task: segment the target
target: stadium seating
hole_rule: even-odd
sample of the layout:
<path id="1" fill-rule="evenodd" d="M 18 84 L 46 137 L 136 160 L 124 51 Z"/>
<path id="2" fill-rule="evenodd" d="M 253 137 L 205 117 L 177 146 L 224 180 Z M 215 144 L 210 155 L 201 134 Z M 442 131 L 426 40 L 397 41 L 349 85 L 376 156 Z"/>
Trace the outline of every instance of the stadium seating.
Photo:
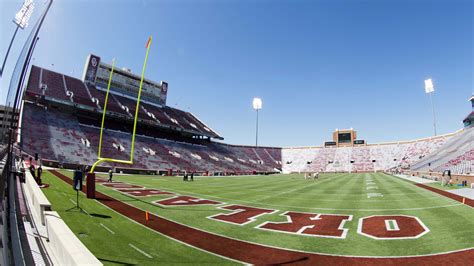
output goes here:
<path id="1" fill-rule="evenodd" d="M 440 149 L 424 157 L 420 161 L 413 165 L 412 170 L 417 171 L 435 171 L 440 172 L 449 169 L 455 174 L 473 174 L 474 166 L 474 127 L 466 128 L 457 133 L 451 138 L 438 148 Z"/>
<path id="2" fill-rule="evenodd" d="M 30 75 L 27 86 L 27 93 L 35 94 L 37 95 L 41 95 L 42 93 L 42 89 L 41 91 L 40 84 L 41 68 L 40 68 L 36 66 L 32 66 L 30 73 Z"/>
<path id="3" fill-rule="evenodd" d="M 318 171 L 333 172 L 363 172 L 387 170 L 396 167 L 401 167 L 408 168 L 421 159 L 430 154 L 436 151 L 450 139 L 451 135 L 436 137 L 412 141 L 374 144 L 364 146 L 346 147 L 342 147 L 336 148 L 332 147 L 296 148 L 288 148 L 282 149 L 283 167 L 283 172 L 287 173 L 292 172 L 314 172 Z"/>
<path id="4" fill-rule="evenodd" d="M 66 93 L 66 89 L 65 84 L 64 75 L 45 69 L 41 69 L 40 82 L 40 84 L 42 84 L 46 85 L 45 94 L 45 96 L 49 96 L 49 97 L 58 99 L 66 101 L 70 101 L 70 97 Z"/>
<path id="5" fill-rule="evenodd" d="M 279 166 L 277 162 L 280 158 L 274 153 L 279 153 L 277 148 L 260 148 L 241 146 L 234 146 L 218 143 L 196 144 L 168 140 L 140 135 L 136 139 L 134 164 L 128 167 L 144 169 L 208 172 L 235 173 L 272 172 Z M 42 158 L 57 161 L 64 163 L 91 164 L 96 160 L 99 142 L 100 128 L 90 125 L 80 124 L 78 120 L 74 115 L 43 108 L 27 102 L 24 107 L 23 132 L 22 138 L 23 148 L 29 154 L 39 153 Z M 124 160 L 129 160 L 131 145 L 131 133 L 107 129 L 103 134 L 102 157 L 106 157 Z M 109 166 L 126 166 L 109 162 Z M 262 160 L 258 164 L 256 160 Z"/>
<path id="6" fill-rule="evenodd" d="M 26 92 L 27 99 L 34 100 L 42 95 L 52 98 L 88 107 L 98 111 L 104 108 L 106 92 L 90 84 L 85 84 L 81 80 L 54 72 L 37 66 L 32 66 Z M 139 110 L 139 119 L 167 127 L 210 136 L 210 137 L 221 138 L 218 134 L 203 123 L 192 114 L 178 109 L 165 106 L 154 105 L 146 102 L 141 102 Z M 136 101 L 127 97 L 115 94 L 110 94 L 106 108 L 108 112 L 112 112 L 117 115 L 126 118 L 132 119 L 135 113 Z"/>

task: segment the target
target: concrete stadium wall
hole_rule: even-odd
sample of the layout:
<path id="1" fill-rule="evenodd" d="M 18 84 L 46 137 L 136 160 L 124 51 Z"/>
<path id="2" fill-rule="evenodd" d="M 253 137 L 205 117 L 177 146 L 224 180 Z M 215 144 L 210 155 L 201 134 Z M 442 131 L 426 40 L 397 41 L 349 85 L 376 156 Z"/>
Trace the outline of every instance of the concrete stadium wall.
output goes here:
<path id="1" fill-rule="evenodd" d="M 438 172 L 430 172 L 412 171 L 408 171 L 404 173 L 408 175 L 413 175 L 418 177 L 425 178 L 433 180 L 440 180 L 442 176 L 442 173 Z M 474 176 L 472 175 L 452 175 L 452 179 L 455 184 L 459 184 L 463 181 L 467 181 L 469 188 L 473 183 L 474 185 Z"/>
<path id="2" fill-rule="evenodd" d="M 57 212 L 51 211 L 47 211 L 45 214 L 46 224 L 49 242 L 54 254 L 60 265 L 103 265 L 82 243 L 63 221 Z"/>
<path id="3" fill-rule="evenodd" d="M 26 191 L 28 194 L 31 201 L 32 206 L 33 206 L 32 210 L 36 216 L 41 219 L 41 224 L 45 226 L 45 219 L 44 215 L 45 211 L 51 211 L 51 204 L 39 187 L 30 172 L 27 171 L 25 177 L 25 183 Z"/>
<path id="4" fill-rule="evenodd" d="M 53 207 L 37 184 L 30 172 L 28 170 L 25 174 L 25 180 L 24 191 L 27 197 L 31 212 L 34 219 L 40 219 L 41 225 L 37 224 L 38 227 L 43 226 L 46 228 L 48 242 L 44 244 L 48 246 L 48 252 L 52 252 L 51 257 L 54 257 L 55 261 L 58 265 L 103 265 L 80 241 L 61 218 L 57 212 L 51 211 Z"/>

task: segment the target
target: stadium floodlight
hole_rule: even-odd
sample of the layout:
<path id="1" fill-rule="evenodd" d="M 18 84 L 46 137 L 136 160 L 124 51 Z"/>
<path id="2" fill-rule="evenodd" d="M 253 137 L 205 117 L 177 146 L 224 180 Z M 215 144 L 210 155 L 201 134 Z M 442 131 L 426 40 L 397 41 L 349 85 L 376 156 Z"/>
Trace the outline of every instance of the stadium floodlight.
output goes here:
<path id="1" fill-rule="evenodd" d="M 10 50 L 15 38 L 19 28 L 23 29 L 27 27 L 28 26 L 28 22 L 33 12 L 34 8 L 34 4 L 33 0 L 25 0 L 21 8 L 16 14 L 13 20 L 13 21 L 16 25 L 16 28 L 13 35 L 6 53 L 2 66 L 0 70 L 0 77 L 2 77 L 4 69 Z"/>
<path id="2" fill-rule="evenodd" d="M 434 91 L 434 85 L 432 79 L 430 78 L 431 79 L 427 79 L 424 81 L 425 85 L 425 93 L 429 94 L 431 103 L 433 120 L 434 134 L 435 137 L 437 135 L 436 118 L 434 105 L 433 101 L 432 94 Z"/>
<path id="3" fill-rule="evenodd" d="M 34 4 L 33 0 L 25 0 L 21 9 L 17 12 L 13 21 L 16 25 L 22 29 L 26 28 L 28 26 L 28 22 L 31 16 L 34 9 Z"/>
<path id="4" fill-rule="evenodd" d="M 253 101 L 253 108 L 256 110 L 262 109 L 262 100 L 259 98 L 254 98 Z"/>
<path id="5" fill-rule="evenodd" d="M 258 114 L 259 110 L 262 109 L 262 102 L 261 98 L 254 97 L 252 104 L 253 105 L 253 109 L 256 110 L 256 142 L 255 146 L 258 147 L 258 121 L 259 123 Z"/>

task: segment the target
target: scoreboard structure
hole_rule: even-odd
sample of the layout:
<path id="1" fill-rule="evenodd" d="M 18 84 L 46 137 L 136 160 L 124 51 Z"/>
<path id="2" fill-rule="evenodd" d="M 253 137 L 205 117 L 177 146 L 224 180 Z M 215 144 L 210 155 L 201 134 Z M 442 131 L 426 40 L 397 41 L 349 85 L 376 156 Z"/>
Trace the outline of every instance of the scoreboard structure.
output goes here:
<path id="1" fill-rule="evenodd" d="M 82 80 L 87 84 L 95 85 L 99 90 L 106 90 L 112 66 L 111 65 L 101 61 L 100 57 L 92 54 L 89 54 L 86 60 L 83 73 Z M 132 73 L 131 69 L 124 68 L 120 69 L 115 67 L 110 90 L 111 93 L 115 93 L 132 99 L 136 99 L 138 93 L 141 77 Z M 148 79 L 144 79 L 141 97 L 141 101 L 164 106 L 166 102 L 168 90 L 168 83 L 162 80 L 160 83 L 152 81 Z"/>
<path id="2" fill-rule="evenodd" d="M 342 130 L 337 129 L 333 132 L 332 137 L 332 141 L 328 141 L 324 143 L 326 147 L 334 146 L 337 147 L 351 147 L 357 145 L 366 145 L 365 140 L 361 140 L 357 139 L 357 132 L 351 128 L 352 129 L 340 129 Z"/>

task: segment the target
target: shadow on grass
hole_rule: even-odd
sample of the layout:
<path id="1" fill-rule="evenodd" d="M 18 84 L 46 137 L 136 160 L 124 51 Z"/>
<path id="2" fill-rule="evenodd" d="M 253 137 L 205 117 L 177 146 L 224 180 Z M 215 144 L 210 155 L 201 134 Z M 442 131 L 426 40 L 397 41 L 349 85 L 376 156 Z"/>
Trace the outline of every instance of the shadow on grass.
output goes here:
<path id="1" fill-rule="evenodd" d="M 125 265 L 136 265 L 138 264 L 133 264 L 125 262 L 124 262 L 113 260 L 106 259 L 98 257 L 96 258 L 103 262 L 116 263 L 114 264 Z"/>
<path id="2" fill-rule="evenodd" d="M 92 213 L 91 212 L 90 216 L 98 218 L 107 219 L 113 218 L 111 216 L 102 214 Z"/>
<path id="3" fill-rule="evenodd" d="M 294 260 L 282 262 L 280 262 L 276 264 L 268 264 L 271 265 L 280 265 L 291 264 L 303 262 L 309 259 L 307 258 L 309 257 L 301 257 L 301 258 Z"/>

